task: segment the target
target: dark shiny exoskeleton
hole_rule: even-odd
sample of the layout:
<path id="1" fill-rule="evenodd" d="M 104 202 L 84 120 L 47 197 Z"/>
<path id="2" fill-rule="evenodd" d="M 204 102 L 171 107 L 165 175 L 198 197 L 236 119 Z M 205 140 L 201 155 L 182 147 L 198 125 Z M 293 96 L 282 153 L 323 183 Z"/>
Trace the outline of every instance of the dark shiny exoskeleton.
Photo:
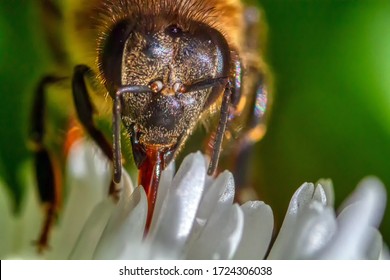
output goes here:
<path id="1" fill-rule="evenodd" d="M 124 88 L 119 97 L 121 106 L 121 118 L 133 139 L 133 147 L 137 165 L 140 166 L 147 152 L 137 148 L 138 143 L 145 149 L 154 147 L 165 148 L 172 152 L 166 154 L 165 165 L 169 163 L 175 152 L 179 150 L 185 139 L 190 135 L 202 114 L 219 98 L 225 87 L 230 86 L 228 80 L 230 68 L 230 52 L 226 41 L 219 33 L 202 23 L 187 21 L 186 31 L 176 25 L 169 25 L 169 20 L 162 18 L 152 18 L 148 25 L 136 24 L 127 21 L 121 22 L 113 29 L 112 34 L 107 40 L 102 59 L 102 70 L 108 81 L 112 81 L 110 93 L 115 100 L 116 89 Z M 123 53 L 123 56 L 117 56 L 116 53 Z M 160 24 L 149 24 L 155 22 Z"/>

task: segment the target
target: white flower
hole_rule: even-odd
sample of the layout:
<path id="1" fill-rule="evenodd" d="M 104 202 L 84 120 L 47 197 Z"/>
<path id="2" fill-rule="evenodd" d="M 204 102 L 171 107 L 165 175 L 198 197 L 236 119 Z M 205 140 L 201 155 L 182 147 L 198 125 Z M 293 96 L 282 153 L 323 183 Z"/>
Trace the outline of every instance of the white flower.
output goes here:
<path id="1" fill-rule="evenodd" d="M 273 217 L 270 207 L 261 202 L 250 202 L 240 207 L 233 203 L 234 195 L 234 184 L 232 176 L 229 172 L 224 172 L 215 180 L 206 175 L 206 159 L 198 152 L 187 157 L 174 177 L 174 169 L 172 165 L 163 173 L 158 193 L 158 198 L 151 226 L 147 237 L 143 240 L 143 235 L 147 209 L 147 202 L 143 187 L 136 188 L 134 192 L 124 191 L 117 207 L 111 205 L 110 200 L 97 206 L 87 223 L 70 258 L 125 259 L 141 259 L 168 258 L 172 259 L 193 258 L 209 259 L 214 258 L 228 259 L 233 257 L 264 258 L 271 238 L 273 227 Z M 111 216 L 105 222 L 101 218 L 101 212 L 111 212 Z M 101 235 L 100 239 L 92 244 L 89 237 Z M 245 255 L 249 246 L 253 249 Z"/>
<path id="2" fill-rule="evenodd" d="M 69 158 L 67 184 L 69 191 L 61 217 L 52 234 L 51 250 L 44 255 L 37 255 L 31 241 L 38 237 L 42 217 L 33 188 L 32 179 L 27 176 L 29 189 L 28 201 L 20 217 L 14 218 L 6 195 L 0 195 L 0 226 L 3 236 L 0 240 L 0 258 L 109 259 L 262 259 L 267 257 L 273 232 L 273 215 L 270 207 L 261 201 L 248 202 L 240 206 L 233 203 L 235 190 L 232 174 L 225 171 L 215 179 L 207 176 L 206 159 L 199 153 L 187 156 L 175 176 L 173 164 L 162 175 L 154 214 L 149 233 L 144 239 L 144 231 L 147 209 L 147 200 L 143 187 L 134 188 L 128 175 L 124 172 L 121 197 L 117 205 L 106 195 L 111 172 L 109 166 L 95 147 L 83 141 L 73 147 Z M 269 259 L 369 259 L 388 258 L 387 250 L 377 229 L 384 211 L 386 194 L 382 185 L 378 180 L 371 178 L 363 181 L 352 196 L 347 200 L 337 216 L 333 208 L 333 188 L 329 181 L 320 181 L 316 187 L 307 183 L 301 186 L 293 196 L 283 225 L 268 255 Z"/>
<path id="3" fill-rule="evenodd" d="M 315 188 L 313 184 L 307 183 L 303 184 L 294 194 L 289 206 L 284 222 L 275 242 L 272 247 L 268 259 L 372 259 L 389 258 L 387 250 L 383 244 L 381 235 L 377 229 L 382 218 L 386 202 L 386 195 L 385 190 L 381 182 L 374 178 L 367 178 L 361 182 L 353 194 L 344 203 L 337 217 L 333 205 L 333 187 L 331 181 L 321 180 Z"/>

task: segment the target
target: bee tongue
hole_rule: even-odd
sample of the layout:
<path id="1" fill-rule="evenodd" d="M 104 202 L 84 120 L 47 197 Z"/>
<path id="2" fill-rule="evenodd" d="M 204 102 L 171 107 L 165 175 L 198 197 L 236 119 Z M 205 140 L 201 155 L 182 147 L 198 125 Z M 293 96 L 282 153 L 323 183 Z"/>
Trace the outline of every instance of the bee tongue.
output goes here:
<path id="1" fill-rule="evenodd" d="M 158 187 L 160 179 L 161 173 L 165 167 L 165 157 L 168 149 L 153 146 L 149 146 L 145 148 L 146 154 L 144 159 L 139 168 L 138 185 L 142 185 L 146 193 L 148 201 L 148 210 L 146 223 L 145 230 L 145 234 L 148 232 L 151 222 L 156 201 Z"/>

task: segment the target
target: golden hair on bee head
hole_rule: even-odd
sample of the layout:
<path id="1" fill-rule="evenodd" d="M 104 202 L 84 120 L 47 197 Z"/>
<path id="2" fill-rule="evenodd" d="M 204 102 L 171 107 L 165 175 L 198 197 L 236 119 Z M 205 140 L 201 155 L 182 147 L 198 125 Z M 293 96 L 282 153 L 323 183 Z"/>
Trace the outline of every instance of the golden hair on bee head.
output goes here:
<path id="1" fill-rule="evenodd" d="M 76 0 L 67 0 L 68 8 L 68 21 L 70 30 L 68 30 L 71 53 L 77 55 L 72 59 L 77 63 L 83 63 L 93 66 L 94 70 L 98 68 L 95 60 L 93 64 L 91 59 L 96 59 L 96 51 L 99 52 L 105 40 L 115 24 L 124 19 L 134 20 L 136 22 L 142 22 L 147 29 L 149 25 L 159 24 L 152 19 L 158 17 L 163 17 L 185 27 L 188 21 L 201 22 L 217 30 L 224 36 L 228 43 L 230 48 L 239 52 L 243 42 L 242 38 L 243 34 L 242 6 L 241 1 L 237 0 Z"/>

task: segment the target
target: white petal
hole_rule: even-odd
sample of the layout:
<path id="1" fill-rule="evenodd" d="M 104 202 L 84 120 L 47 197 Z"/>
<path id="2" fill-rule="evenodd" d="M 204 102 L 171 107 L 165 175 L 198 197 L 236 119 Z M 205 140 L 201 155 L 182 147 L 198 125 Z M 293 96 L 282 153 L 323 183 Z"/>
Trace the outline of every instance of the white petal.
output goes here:
<path id="1" fill-rule="evenodd" d="M 167 255 L 163 256 L 152 255 L 151 258 L 178 258 L 183 252 L 185 244 L 193 226 L 196 215 L 204 188 L 206 169 L 204 165 L 204 157 L 199 153 L 189 155 L 185 158 L 173 180 L 172 185 L 167 194 L 161 210 L 161 213 L 156 222 L 156 226 L 149 234 L 148 239 L 152 246 L 158 248 L 166 248 Z"/>
<path id="2" fill-rule="evenodd" d="M 390 260 L 390 253 L 388 248 L 386 244 L 383 244 L 383 245 L 379 258 L 381 260 Z"/>
<path id="3" fill-rule="evenodd" d="M 311 200 L 313 196 L 314 192 L 314 185 L 309 183 L 304 183 L 294 194 L 291 200 L 284 220 L 280 230 L 269 254 L 268 259 L 283 259 L 287 247 L 288 249 L 291 241 L 296 230 L 296 224 L 297 216 L 303 205 L 307 205 Z"/>
<path id="4" fill-rule="evenodd" d="M 373 226 L 376 228 L 383 214 L 386 194 L 383 185 L 377 180 L 371 178 L 362 181 L 359 185 L 356 191 L 347 202 L 353 204 L 347 204 L 338 217 L 339 230 L 331 244 L 331 246 L 328 246 L 321 255 L 320 258 L 327 259 L 359 259 L 366 258 L 365 255 L 372 240 L 372 231 L 369 229 Z"/>
<path id="5" fill-rule="evenodd" d="M 325 190 L 324 189 L 322 186 L 323 185 L 317 185 L 314 192 L 313 196 L 313 200 L 315 201 L 319 201 L 321 204 L 322 205 L 326 206 L 328 203 Z"/>
<path id="6" fill-rule="evenodd" d="M 260 259 L 264 259 L 271 241 L 273 230 L 273 214 L 271 208 L 263 202 L 257 201 L 250 201 L 241 206 L 244 216 L 244 226 L 243 235 L 236 253 L 233 259 L 244 259 L 249 260 Z"/>
<path id="7" fill-rule="evenodd" d="M 203 229 L 199 237 L 192 245 L 188 252 L 187 259 L 231 259 L 236 252 L 243 234 L 244 218 L 243 212 L 238 205 L 233 205 L 227 210 L 214 212 Z"/>
<path id="8" fill-rule="evenodd" d="M 311 183 L 304 183 L 294 194 L 290 202 L 286 218 L 293 217 L 295 218 L 299 211 L 300 211 L 311 202 L 312 199 L 314 194 L 314 185 Z"/>
<path id="9" fill-rule="evenodd" d="M 322 204 L 314 201 L 311 206 L 306 209 L 299 217 L 297 220 L 294 228 L 290 228 L 291 234 L 288 241 L 283 248 L 280 249 L 277 255 L 271 251 L 269 258 L 272 259 L 313 259 L 323 248 L 327 246 L 332 237 L 334 236 L 337 229 L 337 225 L 334 210 L 328 207 L 324 208 Z"/>
<path id="10" fill-rule="evenodd" d="M 112 169 L 111 165 L 109 161 L 99 148 L 93 141 L 87 140 L 81 140 L 75 143 L 74 143 L 70 151 L 68 161 L 67 167 L 67 171 L 73 179 L 77 179 L 81 181 L 86 181 L 92 185 L 102 185 L 102 192 L 104 196 L 108 191 L 108 187 L 111 179 Z"/>
<path id="11" fill-rule="evenodd" d="M 229 220 L 226 221 L 227 224 L 224 230 L 224 233 L 221 239 L 220 245 L 217 249 L 214 254 L 213 259 L 232 259 L 237 251 L 239 245 L 242 238 L 244 225 L 244 216 L 240 206 L 236 204 L 232 206 L 232 212 L 230 216 Z"/>
<path id="12" fill-rule="evenodd" d="M 96 205 L 91 214 L 88 218 L 81 232 L 70 256 L 71 259 L 91 259 L 99 242 L 100 243 L 103 232 L 106 228 L 109 220 L 112 216 L 115 208 L 117 212 L 123 209 L 130 204 L 129 199 L 134 189 L 130 177 L 124 169 L 123 171 L 123 176 L 119 188 L 121 189 L 120 200 L 118 205 L 113 202 L 112 198 L 107 196 L 103 201 Z M 123 226 L 124 222 L 120 225 Z M 119 221 L 120 224 L 123 221 Z"/>
<path id="13" fill-rule="evenodd" d="M 132 193 L 124 191 L 121 195 L 120 201 L 114 210 L 109 220 L 96 249 L 94 255 L 94 259 L 114 259 L 125 258 L 132 259 L 132 254 L 136 254 L 133 249 L 135 244 L 139 244 L 142 240 L 144 231 L 147 212 L 147 199 L 143 187 L 139 187 Z M 127 184 L 132 184 L 127 174 L 123 179 L 127 179 Z"/>
<path id="14" fill-rule="evenodd" d="M 385 188 L 381 181 L 374 177 L 367 177 L 361 181 L 358 185 L 356 189 L 352 194 L 342 205 L 339 210 L 339 212 L 342 212 L 344 208 L 348 206 L 357 202 L 361 203 L 361 206 L 372 211 L 365 212 L 364 217 L 368 220 L 369 224 L 375 227 L 378 227 L 383 216 L 384 210 L 386 206 L 386 199 L 387 197 Z"/>
<path id="15" fill-rule="evenodd" d="M 193 227 L 192 231 L 187 244 L 187 251 L 194 246 L 196 247 L 196 241 L 198 238 L 210 217 L 216 213 L 220 213 L 229 210 L 234 200 L 235 191 L 233 175 L 230 172 L 226 171 L 221 173 L 217 178 L 212 180 L 211 185 L 205 191 L 200 204 Z"/>
<path id="16" fill-rule="evenodd" d="M 106 199 L 97 205 L 95 207 L 91 214 L 88 218 L 85 224 L 83 229 L 80 234 L 72 252 L 70 255 L 69 259 L 78 260 L 85 260 L 92 259 L 95 250 L 103 232 L 111 215 L 113 210 L 114 210 L 115 204 L 112 199 L 107 197 Z"/>
<path id="17" fill-rule="evenodd" d="M 372 227 L 368 230 L 372 232 L 370 233 L 371 239 L 369 243 L 368 249 L 365 253 L 365 259 L 372 260 L 379 260 L 381 256 L 381 254 L 383 247 L 383 240 L 381 235 L 378 229 Z"/>
<path id="18" fill-rule="evenodd" d="M 59 234 L 53 238 L 53 247 L 56 251 L 51 254 L 51 258 L 58 259 L 63 259 L 68 257 L 87 219 L 96 205 L 102 201 L 107 197 L 109 184 L 110 184 L 112 174 L 110 165 L 105 157 L 97 147 L 89 141 L 83 140 L 74 144 L 70 150 L 69 157 L 67 164 L 66 189 L 71 191 L 65 199 L 64 211 L 60 217 Z"/>
<path id="19" fill-rule="evenodd" d="M 337 224 L 334 210 L 329 207 L 323 207 L 323 205 L 314 201 L 310 208 L 301 215 L 297 222 L 297 229 L 295 237 L 290 241 L 290 245 L 294 248 L 288 252 L 292 259 L 311 259 L 328 245 L 331 239 L 335 234 L 337 230 Z"/>
<path id="20" fill-rule="evenodd" d="M 233 176 L 230 172 L 226 171 L 218 176 L 214 181 L 209 188 L 206 189 L 202 198 L 201 205 L 197 214 L 197 218 L 206 220 L 210 215 L 216 206 L 217 201 L 226 202 L 232 205 L 234 197 L 234 180 Z"/>
<path id="21" fill-rule="evenodd" d="M 226 171 L 218 176 L 211 185 L 211 186 L 207 188 L 203 195 L 199 209 L 196 216 L 196 222 L 197 226 L 203 226 L 212 213 L 220 204 L 232 205 L 233 203 L 235 193 L 234 180 L 233 176 L 230 172 Z"/>
<path id="22" fill-rule="evenodd" d="M 316 183 L 322 186 L 323 190 L 324 190 L 327 201 L 326 205 L 330 207 L 334 207 L 334 199 L 335 199 L 333 183 L 332 180 L 328 179 L 321 179 Z"/>
<path id="23" fill-rule="evenodd" d="M 321 185 L 314 189 L 314 185 L 309 183 L 305 183 L 296 191 L 292 198 L 285 218 L 283 222 L 282 226 L 268 257 L 268 259 L 285 259 L 308 258 L 328 242 L 329 237 L 335 230 L 335 216 L 332 209 L 326 206 L 328 202 L 325 191 Z"/>

